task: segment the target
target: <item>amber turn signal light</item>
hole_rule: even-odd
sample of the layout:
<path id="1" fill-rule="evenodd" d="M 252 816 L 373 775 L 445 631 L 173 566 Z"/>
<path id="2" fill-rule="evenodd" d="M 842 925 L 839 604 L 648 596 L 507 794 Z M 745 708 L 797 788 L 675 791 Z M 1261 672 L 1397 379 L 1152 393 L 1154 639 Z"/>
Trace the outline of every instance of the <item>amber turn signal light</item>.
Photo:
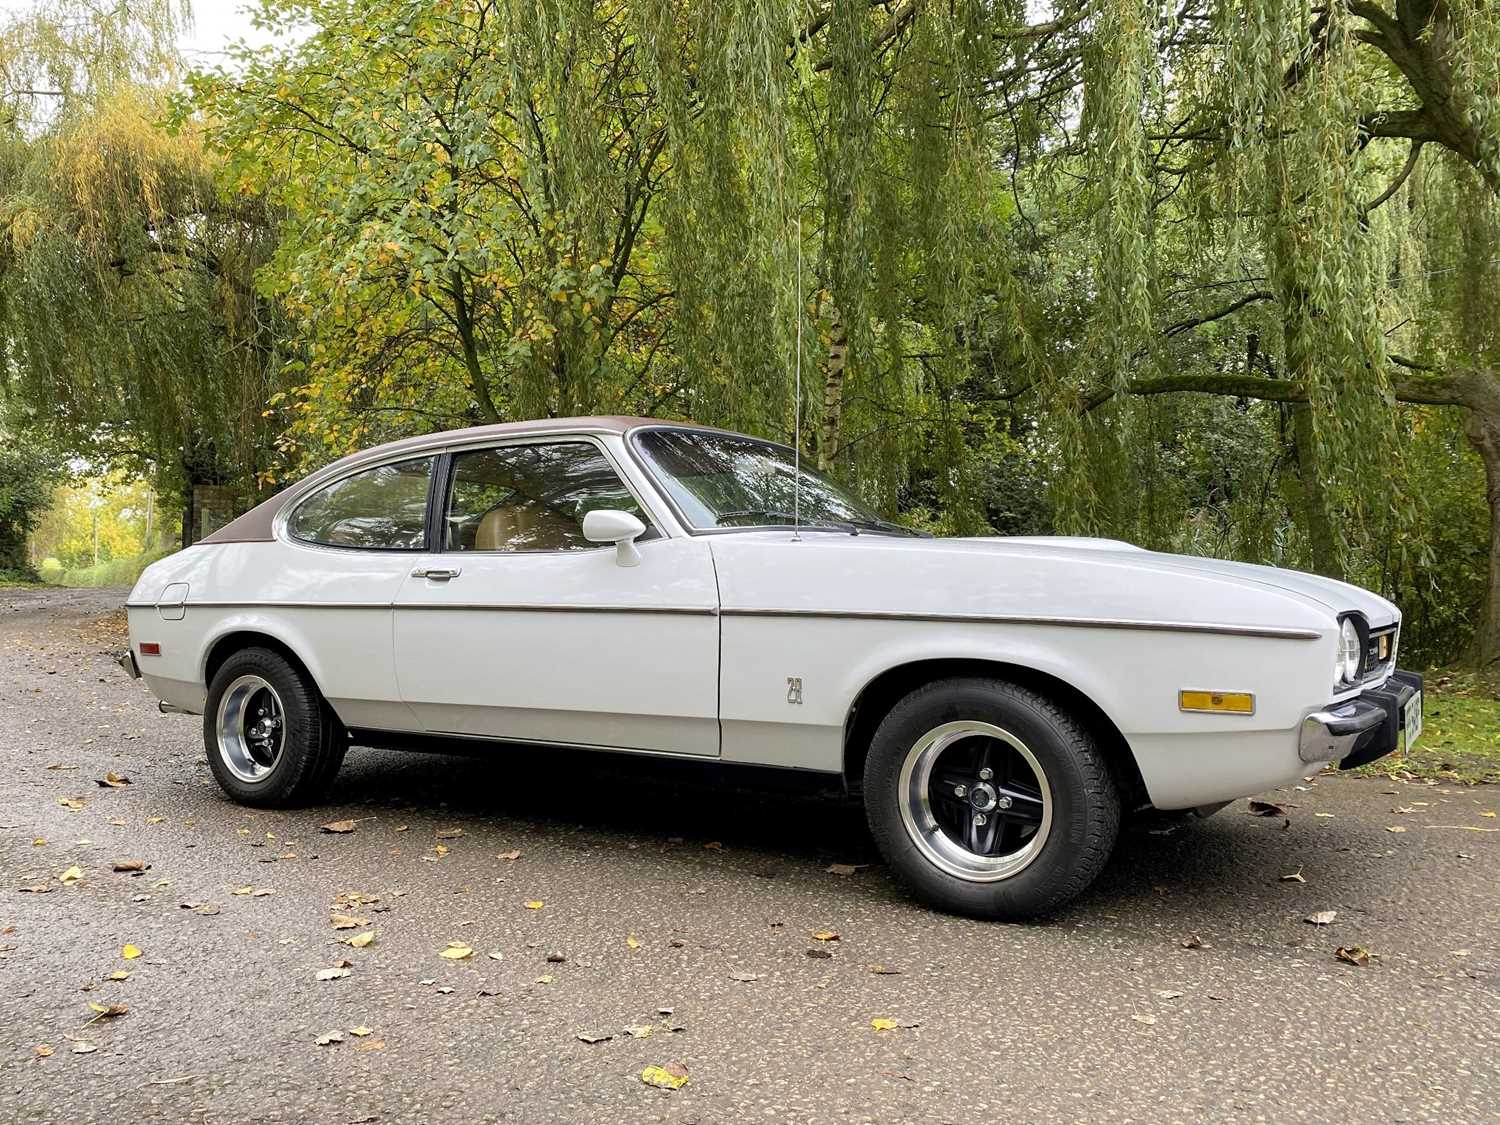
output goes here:
<path id="1" fill-rule="evenodd" d="M 1189 691 L 1179 691 L 1179 709 L 1185 712 L 1227 713 L 1248 715 L 1254 713 L 1254 697 L 1252 693 L 1240 692 L 1219 692 L 1195 690 Z"/>

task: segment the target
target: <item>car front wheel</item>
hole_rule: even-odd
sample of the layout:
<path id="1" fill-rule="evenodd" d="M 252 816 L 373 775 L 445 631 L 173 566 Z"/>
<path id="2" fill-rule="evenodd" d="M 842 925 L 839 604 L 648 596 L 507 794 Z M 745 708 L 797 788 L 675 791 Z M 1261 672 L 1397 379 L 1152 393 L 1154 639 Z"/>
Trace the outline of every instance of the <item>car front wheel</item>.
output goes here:
<path id="1" fill-rule="evenodd" d="M 225 793 L 240 803 L 264 807 L 291 806 L 315 800 L 323 796 L 342 762 L 347 746 L 347 734 L 306 674 L 278 653 L 264 648 L 247 648 L 232 654 L 216 671 L 209 688 L 204 717 L 205 744 L 210 768 Z"/>
<path id="2" fill-rule="evenodd" d="M 943 909 L 988 918 L 1017 919 L 1046 914 L 1083 891 L 1105 865 L 1118 834 L 1121 802 L 1110 768 L 1086 727 L 1047 696 L 1007 681 L 963 677 L 926 684 L 898 702 L 878 727 L 866 762 L 864 796 L 870 828 L 886 861 L 924 900 Z"/>

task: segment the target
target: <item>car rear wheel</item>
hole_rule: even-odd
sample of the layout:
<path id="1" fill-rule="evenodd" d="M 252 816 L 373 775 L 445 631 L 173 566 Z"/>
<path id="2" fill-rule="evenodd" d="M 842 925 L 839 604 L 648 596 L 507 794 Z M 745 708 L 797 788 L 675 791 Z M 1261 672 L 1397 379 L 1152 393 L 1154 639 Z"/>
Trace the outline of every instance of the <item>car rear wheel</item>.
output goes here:
<path id="1" fill-rule="evenodd" d="M 217 670 L 211 682 L 204 717 L 205 746 L 211 770 L 224 791 L 239 803 L 260 806 L 290 806 L 316 800 L 325 794 L 341 764 L 347 748 L 347 734 L 306 674 L 277 652 L 262 648 L 246 648 L 231 655 Z"/>
<path id="2" fill-rule="evenodd" d="M 866 761 L 864 795 L 871 832 L 887 862 L 924 900 L 943 909 L 982 917 L 1019 919 L 1047 913 L 1082 892 L 1105 865 L 1118 833 L 1121 803 L 1111 771 L 1087 728 L 1045 695 L 1006 681 L 963 677 L 922 686 L 896 704 L 877 729 Z"/>

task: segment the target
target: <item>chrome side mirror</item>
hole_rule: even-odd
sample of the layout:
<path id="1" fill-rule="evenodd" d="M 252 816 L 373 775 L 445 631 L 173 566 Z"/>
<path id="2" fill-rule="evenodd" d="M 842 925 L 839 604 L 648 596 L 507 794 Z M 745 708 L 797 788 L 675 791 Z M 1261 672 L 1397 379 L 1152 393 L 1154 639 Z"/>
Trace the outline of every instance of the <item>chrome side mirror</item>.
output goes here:
<path id="1" fill-rule="evenodd" d="M 641 557 L 634 541 L 646 532 L 646 526 L 639 518 L 625 511 L 602 509 L 588 512 L 584 518 L 582 528 L 585 539 L 595 543 L 614 543 L 617 550 L 617 564 L 621 566 L 639 566 Z"/>

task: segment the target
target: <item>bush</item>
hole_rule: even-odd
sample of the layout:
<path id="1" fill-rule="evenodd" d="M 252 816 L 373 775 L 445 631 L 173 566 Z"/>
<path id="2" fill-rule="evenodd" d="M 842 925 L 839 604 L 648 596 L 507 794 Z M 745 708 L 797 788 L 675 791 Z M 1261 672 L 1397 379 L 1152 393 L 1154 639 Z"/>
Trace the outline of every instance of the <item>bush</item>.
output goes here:
<path id="1" fill-rule="evenodd" d="M 60 582 L 64 572 L 64 568 L 61 562 L 54 557 L 49 556 L 43 559 L 38 568 L 39 575 L 43 581 L 55 584 Z"/>
<path id="2" fill-rule="evenodd" d="M 118 586 L 132 586 L 138 579 L 143 570 L 152 563 L 174 552 L 175 548 L 169 547 L 143 553 L 132 557 L 107 561 L 93 566 L 68 570 L 62 573 L 57 582 L 61 586 L 94 588 Z"/>

